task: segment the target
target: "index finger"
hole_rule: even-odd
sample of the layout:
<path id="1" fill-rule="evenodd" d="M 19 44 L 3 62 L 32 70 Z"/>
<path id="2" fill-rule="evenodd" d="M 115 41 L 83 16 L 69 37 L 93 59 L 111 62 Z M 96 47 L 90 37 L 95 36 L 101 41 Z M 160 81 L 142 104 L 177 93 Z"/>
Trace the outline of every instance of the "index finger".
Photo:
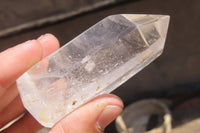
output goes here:
<path id="1" fill-rule="evenodd" d="M 32 66 L 42 59 L 44 57 L 51 53 L 59 48 L 59 44 L 58 40 L 54 36 L 50 34 L 47 34 L 42 36 L 36 40 L 31 40 L 24 43 L 18 45 L 5 51 L 0 53 L 0 78 L 0 92 L 2 88 L 6 88 L 8 87 L 15 82 L 15 80 Z M 1 92 L 0 94 L 1 96 Z"/>

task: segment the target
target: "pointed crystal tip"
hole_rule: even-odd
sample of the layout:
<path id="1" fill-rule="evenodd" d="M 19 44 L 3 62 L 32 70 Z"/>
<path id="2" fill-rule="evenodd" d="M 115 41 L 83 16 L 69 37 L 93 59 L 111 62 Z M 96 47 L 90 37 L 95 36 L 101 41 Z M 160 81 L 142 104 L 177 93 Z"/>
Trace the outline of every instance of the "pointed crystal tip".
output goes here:
<path id="1" fill-rule="evenodd" d="M 125 17 L 125 18 L 133 23 L 135 23 L 139 28 L 143 27 L 145 28 L 141 28 L 146 30 L 144 32 L 148 30 L 150 30 L 151 26 L 153 27 L 152 25 L 154 25 L 154 29 L 155 28 L 160 36 L 162 41 L 161 46 L 162 44 L 164 48 L 164 46 L 165 42 L 168 29 L 170 18 L 170 16 L 168 15 L 153 15 L 137 14 L 123 14 L 121 15 Z"/>

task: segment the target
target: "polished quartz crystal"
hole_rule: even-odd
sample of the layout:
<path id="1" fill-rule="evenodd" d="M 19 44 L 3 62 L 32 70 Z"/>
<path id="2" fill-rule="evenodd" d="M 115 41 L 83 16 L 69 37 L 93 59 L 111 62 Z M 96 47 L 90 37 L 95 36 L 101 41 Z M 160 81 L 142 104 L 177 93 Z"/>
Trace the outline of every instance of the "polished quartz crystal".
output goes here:
<path id="1" fill-rule="evenodd" d="M 65 45 L 54 53 L 41 61 L 35 65 L 22 75 L 17 81 L 17 85 L 25 108 L 45 127 L 51 127 L 62 118 L 73 110 L 97 96 L 102 94 L 109 93 L 127 80 L 132 76 L 141 70 L 161 54 L 163 50 L 167 32 L 169 21 L 169 16 L 163 15 L 144 15 L 122 14 L 120 15 L 114 15 L 107 17 L 90 28 Z"/>

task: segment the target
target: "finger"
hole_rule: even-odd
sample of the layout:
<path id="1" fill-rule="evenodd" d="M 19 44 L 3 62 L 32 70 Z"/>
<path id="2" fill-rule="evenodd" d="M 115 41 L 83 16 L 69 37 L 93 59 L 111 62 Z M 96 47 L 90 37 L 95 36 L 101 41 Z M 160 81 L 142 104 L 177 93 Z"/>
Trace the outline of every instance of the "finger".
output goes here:
<path id="1" fill-rule="evenodd" d="M 5 112 L 11 114 L 13 114 L 6 117 L 0 117 L 1 118 L 0 123 L 0 125 L 5 125 L 6 123 L 20 115 L 21 114 L 16 112 L 15 108 L 20 108 L 21 108 L 21 111 L 18 111 L 22 113 L 25 111 L 24 106 L 23 108 L 21 100 L 19 97 L 17 99 L 16 97 L 18 93 L 17 88 L 15 83 L 8 88 L 7 88 L 5 93 L 4 94 L 0 99 L 0 113 L 2 109 L 5 108 L 4 110 L 3 113 L 0 114 L 0 116 Z M 59 43 L 55 36 L 54 36 L 50 34 L 46 34 L 44 35 L 43 35 L 37 39 L 41 46 L 42 46 L 43 51 L 43 58 L 47 56 L 59 48 Z M 11 104 L 11 102 L 14 98 L 14 100 Z M 5 107 L 7 106 L 11 106 L 6 108 Z M 20 50 L 19 47 L 18 50 Z M 1 89 L 0 91 L 2 91 Z"/>
<path id="2" fill-rule="evenodd" d="M 43 127 L 28 113 L 26 114 L 19 120 L 12 125 L 8 128 L 1 133 L 34 133 Z"/>
<path id="3" fill-rule="evenodd" d="M 40 36 L 37 40 L 40 42 L 44 50 L 43 53 L 43 58 L 49 55 L 55 51 L 59 48 L 59 43 L 56 37 L 51 34 L 47 34 Z M 36 74 L 41 73 L 47 69 L 49 65 L 49 60 L 47 57 L 46 59 L 39 63 L 38 66 L 40 67 L 36 67 L 32 70 L 30 70 L 32 71 L 28 73 L 31 74 Z"/>
<path id="4" fill-rule="evenodd" d="M 0 112 L 0 128 L 7 124 L 7 123 L 21 115 L 21 114 L 25 112 L 25 109 L 22 103 L 19 94 L 9 105 Z"/>
<path id="5" fill-rule="evenodd" d="M 39 39 L 38 37 L 38 40 L 42 48 L 43 57 L 46 57 L 47 56 L 58 49 L 59 47 L 59 43 L 55 36 L 54 36 L 50 34 L 44 34 L 46 35 L 42 35 Z M 17 88 L 15 84 L 15 83 L 13 84 L 14 86 L 11 85 L 11 87 L 5 88 L 0 88 L 0 111 L 5 107 L 15 98 L 18 93 Z M 16 48 L 17 49 L 19 50 L 17 51 L 23 51 L 19 48 Z M 26 62 L 26 60 L 20 62 L 22 62 L 22 63 Z M 6 54 L 8 53 L 4 53 L 4 55 Z M 2 57 L 0 54 L 0 58 Z M 10 51 L 9 49 L 8 52 Z M 15 51 L 17 50 L 14 50 L 14 52 Z M 0 71 L 1 73 L 1 68 Z M 27 43 L 26 45 L 28 45 Z M 36 43 L 35 45 L 37 45 Z M 15 49 L 14 48 L 12 48 L 13 49 Z M 13 51 L 12 49 L 11 52 L 12 51 Z M 7 69 L 9 69 L 8 67 Z M 25 69 L 24 71 L 26 71 Z M 1 82 L 1 78 L 0 80 Z"/>
<path id="6" fill-rule="evenodd" d="M 16 46 L 5 51 L 1 53 L 0 54 L 0 76 L 0 84 L 2 88 L 6 88 L 12 84 L 13 84 L 16 79 L 24 72 L 33 65 L 40 60 L 41 60 L 42 56 L 42 47 L 38 40 L 32 40 Z"/>
<path id="7" fill-rule="evenodd" d="M 54 126 L 51 130 L 50 133 L 96 133 L 103 132 L 104 128 L 117 117 L 120 113 L 122 111 L 123 105 L 122 101 L 117 96 L 111 95 L 103 95 L 98 97 L 86 104 L 82 106 L 73 112 L 68 115 Z"/>
<path id="8" fill-rule="evenodd" d="M 43 48 L 43 58 L 49 55 L 58 49 L 59 49 L 60 45 L 59 47 L 59 42 L 55 36 L 51 34 L 47 33 L 47 34 L 41 36 L 37 39 L 41 44 Z"/>
<path id="9" fill-rule="evenodd" d="M 5 51 L 1 53 L 0 54 L 0 65 L 1 63 L 0 70 L 0 74 L 1 72 L 0 79 L 0 88 L 6 88 L 10 85 L 23 73 L 29 68 L 40 60 L 41 60 L 41 58 L 46 56 L 59 48 L 59 44 L 57 39 L 52 35 L 51 34 L 47 34 L 39 38 L 37 39 L 39 40 L 34 40 L 28 41 L 22 44 L 16 46 Z"/>
<path id="10" fill-rule="evenodd" d="M 17 87 L 15 82 L 13 85 L 12 85 L 8 88 L 7 89 L 4 95 L 3 94 L 1 98 L 0 96 L 0 112 L 8 105 L 18 96 L 18 92 Z"/>

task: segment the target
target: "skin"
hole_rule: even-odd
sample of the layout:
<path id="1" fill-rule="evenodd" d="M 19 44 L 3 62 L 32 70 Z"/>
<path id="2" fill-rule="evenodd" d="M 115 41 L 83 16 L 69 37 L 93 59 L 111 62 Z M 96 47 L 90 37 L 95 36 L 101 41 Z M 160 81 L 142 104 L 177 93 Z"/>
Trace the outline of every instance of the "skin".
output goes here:
<path id="1" fill-rule="evenodd" d="M 55 36 L 51 34 L 45 34 L 37 39 L 28 41 L 6 50 L 0 53 L 0 115 L 0 129 L 5 125 L 25 112 L 26 112 L 24 116 L 19 120 L 6 129 L 0 133 L 33 133 L 42 128 L 42 127 L 24 108 L 19 95 L 16 84 L 16 79 L 32 66 L 42 59 L 50 54 L 59 48 L 59 43 Z M 103 132 L 106 126 L 110 123 L 121 113 L 123 106 L 121 99 L 114 95 L 108 94 L 106 95 L 102 95 L 92 100 L 86 104 L 80 107 L 66 116 L 61 120 L 53 127 L 49 133 L 98 133 Z"/>

